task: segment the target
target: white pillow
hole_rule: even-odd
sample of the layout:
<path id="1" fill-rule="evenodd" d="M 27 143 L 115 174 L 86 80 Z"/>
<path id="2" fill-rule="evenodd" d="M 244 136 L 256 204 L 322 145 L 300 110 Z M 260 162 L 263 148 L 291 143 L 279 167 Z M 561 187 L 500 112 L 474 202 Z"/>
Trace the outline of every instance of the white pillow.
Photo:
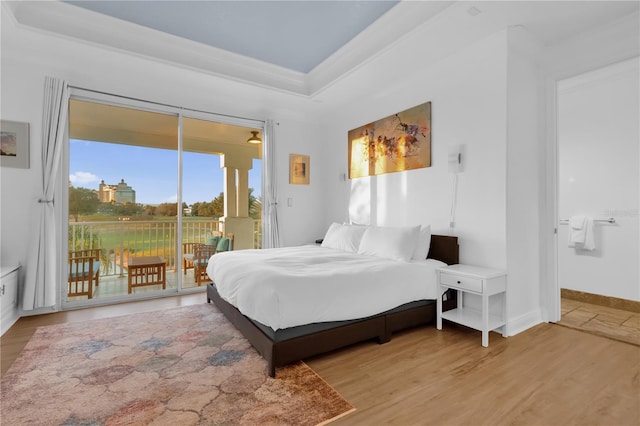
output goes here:
<path id="1" fill-rule="evenodd" d="M 421 226 L 419 235 L 414 252 L 413 251 L 412 259 L 417 260 L 423 260 L 427 258 L 429 252 L 431 237 L 431 230 L 430 225 Z"/>
<path id="2" fill-rule="evenodd" d="M 363 235 L 367 228 L 360 226 L 356 226 L 344 225 L 334 222 L 329 228 L 320 247 L 332 248 L 350 252 L 357 252 Z"/>
<path id="3" fill-rule="evenodd" d="M 358 252 L 360 254 L 376 256 L 386 258 L 408 262 L 414 252 L 419 234 L 420 226 L 413 227 L 370 227 L 365 230 Z"/>

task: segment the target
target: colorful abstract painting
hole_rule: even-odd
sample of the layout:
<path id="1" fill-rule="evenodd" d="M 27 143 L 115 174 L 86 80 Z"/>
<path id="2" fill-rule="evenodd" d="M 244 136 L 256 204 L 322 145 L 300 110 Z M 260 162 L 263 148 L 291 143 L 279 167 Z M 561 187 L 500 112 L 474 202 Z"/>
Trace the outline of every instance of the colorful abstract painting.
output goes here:
<path id="1" fill-rule="evenodd" d="M 349 172 L 349 178 L 356 178 L 394 172 L 423 168 L 431 166 L 431 101 L 354 129 L 348 132 Z"/>

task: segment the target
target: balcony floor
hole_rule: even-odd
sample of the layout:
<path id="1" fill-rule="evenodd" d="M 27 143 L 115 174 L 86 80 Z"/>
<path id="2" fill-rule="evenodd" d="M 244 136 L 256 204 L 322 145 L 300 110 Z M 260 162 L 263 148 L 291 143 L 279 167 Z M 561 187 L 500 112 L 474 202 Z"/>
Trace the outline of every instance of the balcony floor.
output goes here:
<path id="1" fill-rule="evenodd" d="M 112 275 L 100 276 L 99 286 L 94 287 L 94 293 L 91 300 L 96 300 L 105 299 L 118 297 L 120 302 L 122 297 L 128 295 L 128 278 L 126 274 L 122 275 Z M 166 291 L 164 292 L 177 289 L 178 274 L 182 274 L 182 289 L 194 289 L 198 288 L 195 281 L 193 269 L 189 269 L 185 275 L 182 271 L 170 270 L 166 271 Z M 161 284 L 132 288 L 132 295 L 148 294 L 150 295 L 162 295 L 163 293 Z M 67 299 L 67 303 L 81 302 L 85 302 L 89 300 L 87 296 L 74 296 Z M 205 283 L 200 287 L 205 289 Z"/>

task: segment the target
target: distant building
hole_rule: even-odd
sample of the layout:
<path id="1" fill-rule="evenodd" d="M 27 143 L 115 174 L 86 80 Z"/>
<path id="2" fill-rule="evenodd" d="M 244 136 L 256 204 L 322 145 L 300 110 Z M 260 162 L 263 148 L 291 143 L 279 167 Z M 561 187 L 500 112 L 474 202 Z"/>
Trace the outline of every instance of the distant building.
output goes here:
<path id="1" fill-rule="evenodd" d="M 121 182 L 116 185 L 105 184 L 103 179 L 99 185 L 98 195 L 100 202 L 120 204 L 135 203 L 135 192 L 122 178 Z"/>
<path id="2" fill-rule="evenodd" d="M 117 189 L 117 185 L 106 185 L 103 179 L 99 185 L 98 194 L 99 201 L 106 203 L 111 203 L 115 201 L 115 190 Z"/>

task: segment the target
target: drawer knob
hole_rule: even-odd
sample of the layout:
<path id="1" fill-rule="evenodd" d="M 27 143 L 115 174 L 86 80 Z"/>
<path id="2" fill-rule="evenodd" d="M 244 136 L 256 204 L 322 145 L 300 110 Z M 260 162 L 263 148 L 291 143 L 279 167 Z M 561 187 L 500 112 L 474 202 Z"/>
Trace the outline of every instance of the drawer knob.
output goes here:
<path id="1" fill-rule="evenodd" d="M 461 281 L 458 280 L 457 283 L 460 284 L 461 284 Z"/>

